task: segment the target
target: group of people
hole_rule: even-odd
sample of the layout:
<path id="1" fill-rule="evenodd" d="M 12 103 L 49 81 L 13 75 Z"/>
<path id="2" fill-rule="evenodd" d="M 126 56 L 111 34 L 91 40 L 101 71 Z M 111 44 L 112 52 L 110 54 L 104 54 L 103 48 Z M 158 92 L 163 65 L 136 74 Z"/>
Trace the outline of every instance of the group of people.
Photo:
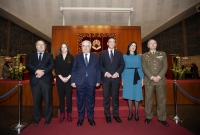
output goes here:
<path id="1" fill-rule="evenodd" d="M 30 74 L 30 81 L 33 98 L 34 110 L 34 120 L 33 124 L 36 125 L 40 122 L 41 116 L 41 100 L 44 99 L 45 105 L 45 125 L 50 124 L 52 112 L 52 86 L 53 78 L 52 71 L 55 66 L 56 76 L 56 83 L 58 91 L 60 114 L 59 122 L 63 122 L 65 118 L 65 112 L 67 112 L 67 121 L 72 123 L 72 87 L 76 88 L 78 117 L 77 126 L 82 126 L 85 115 L 85 109 L 86 107 L 88 121 L 91 126 L 95 126 L 96 124 L 94 118 L 95 94 L 95 88 L 99 86 L 102 82 L 103 94 L 103 101 L 105 120 L 108 123 L 112 123 L 111 115 L 117 123 L 123 123 L 119 116 L 119 90 L 121 82 L 123 86 L 122 97 L 128 101 L 128 106 L 129 110 L 128 121 L 132 120 L 133 115 L 136 121 L 139 121 L 139 116 L 138 112 L 139 102 L 143 99 L 142 90 L 143 84 L 145 87 L 145 117 L 146 115 L 145 123 L 150 123 L 153 116 L 153 103 L 154 89 L 156 90 L 157 102 L 157 113 L 159 122 L 166 126 L 170 125 L 166 121 L 166 112 L 165 105 L 166 95 L 165 84 L 166 86 L 165 78 L 165 74 L 167 70 L 167 62 L 166 53 L 161 51 L 156 51 L 157 43 L 154 39 L 150 39 L 147 45 L 150 51 L 143 54 L 144 55 L 137 54 L 137 42 L 130 42 L 127 48 L 127 52 L 123 55 L 120 51 L 115 49 L 116 41 L 114 38 L 109 38 L 107 42 L 108 48 L 109 49 L 101 51 L 99 56 L 91 52 L 91 42 L 87 40 L 82 41 L 82 52 L 73 57 L 70 51 L 69 45 L 63 43 L 60 48 L 60 53 L 54 60 L 52 54 L 45 52 L 46 43 L 42 40 L 36 41 L 36 45 L 37 52 L 29 55 L 26 67 Z M 110 95 L 112 98 L 112 113 L 110 110 Z M 133 101 L 135 105 L 135 111 L 133 114 L 132 107 Z M 66 98 L 66 103 L 67 109 L 65 109 L 65 96 Z"/>

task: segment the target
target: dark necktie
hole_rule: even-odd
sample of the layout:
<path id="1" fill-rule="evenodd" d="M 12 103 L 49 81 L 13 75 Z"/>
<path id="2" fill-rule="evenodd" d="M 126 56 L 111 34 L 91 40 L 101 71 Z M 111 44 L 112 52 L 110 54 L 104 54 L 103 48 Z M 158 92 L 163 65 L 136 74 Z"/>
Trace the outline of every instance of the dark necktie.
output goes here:
<path id="1" fill-rule="evenodd" d="M 38 65 L 39 64 L 40 65 L 42 61 L 42 53 L 39 53 Z"/>
<path id="2" fill-rule="evenodd" d="M 113 58 L 113 53 L 111 49 L 110 54 L 110 58 L 112 64 Z"/>
<path id="3" fill-rule="evenodd" d="M 85 54 L 85 65 L 88 66 L 88 63 L 87 54 Z"/>
<path id="4" fill-rule="evenodd" d="M 87 54 L 85 54 L 85 58 L 84 59 L 86 67 L 88 66 L 88 63 Z M 85 75 L 87 78 L 88 74 L 88 73 L 87 70 Z"/>

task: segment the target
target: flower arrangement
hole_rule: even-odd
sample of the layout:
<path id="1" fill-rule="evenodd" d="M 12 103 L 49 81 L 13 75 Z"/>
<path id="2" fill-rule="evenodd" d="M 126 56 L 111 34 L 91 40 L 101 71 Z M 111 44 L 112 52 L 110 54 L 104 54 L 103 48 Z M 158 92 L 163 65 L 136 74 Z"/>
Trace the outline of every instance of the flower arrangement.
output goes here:
<path id="1" fill-rule="evenodd" d="M 185 74 L 189 74 L 191 72 L 185 67 L 187 66 L 182 65 L 182 58 L 177 55 L 178 56 L 174 57 L 172 70 L 174 77 L 175 80 L 181 80 L 185 79 Z"/>
<path id="2" fill-rule="evenodd" d="M 22 65 L 24 64 L 20 63 L 20 59 L 21 55 L 19 54 L 18 53 L 16 57 L 14 57 L 14 63 L 12 64 L 14 64 L 12 68 L 9 69 L 10 73 L 10 78 L 13 80 L 22 80 L 24 72 L 25 72 L 26 67 Z"/>

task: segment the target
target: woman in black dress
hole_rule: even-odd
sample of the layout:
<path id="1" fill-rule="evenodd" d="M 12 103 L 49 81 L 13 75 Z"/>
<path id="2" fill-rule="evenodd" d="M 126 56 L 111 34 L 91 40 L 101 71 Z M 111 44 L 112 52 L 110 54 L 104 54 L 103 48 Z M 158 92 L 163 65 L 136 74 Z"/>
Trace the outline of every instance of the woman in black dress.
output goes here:
<path id="1" fill-rule="evenodd" d="M 59 122 L 63 122 L 63 121 L 65 118 L 65 106 L 64 99 L 66 95 L 66 102 L 67 108 L 66 110 L 67 114 L 67 118 L 68 122 L 72 122 L 71 111 L 72 113 L 72 94 L 71 79 L 71 72 L 74 60 L 74 58 L 71 54 L 69 48 L 69 47 L 67 44 L 63 43 L 60 48 L 60 52 L 58 56 L 56 57 L 55 61 L 56 79 L 56 83 L 58 91 L 59 103 L 60 113 L 60 117 Z"/>

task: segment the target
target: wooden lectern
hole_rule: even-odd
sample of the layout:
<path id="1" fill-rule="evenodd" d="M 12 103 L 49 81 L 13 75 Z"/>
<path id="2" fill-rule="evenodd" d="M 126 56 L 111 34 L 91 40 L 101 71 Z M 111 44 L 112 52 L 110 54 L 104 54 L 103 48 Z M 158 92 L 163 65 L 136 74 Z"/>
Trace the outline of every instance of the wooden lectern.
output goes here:
<path id="1" fill-rule="evenodd" d="M 173 74 L 172 70 L 174 57 L 176 57 L 176 54 L 168 54 L 171 55 L 167 58 L 168 66 L 166 76 L 167 79 L 173 79 Z"/>

